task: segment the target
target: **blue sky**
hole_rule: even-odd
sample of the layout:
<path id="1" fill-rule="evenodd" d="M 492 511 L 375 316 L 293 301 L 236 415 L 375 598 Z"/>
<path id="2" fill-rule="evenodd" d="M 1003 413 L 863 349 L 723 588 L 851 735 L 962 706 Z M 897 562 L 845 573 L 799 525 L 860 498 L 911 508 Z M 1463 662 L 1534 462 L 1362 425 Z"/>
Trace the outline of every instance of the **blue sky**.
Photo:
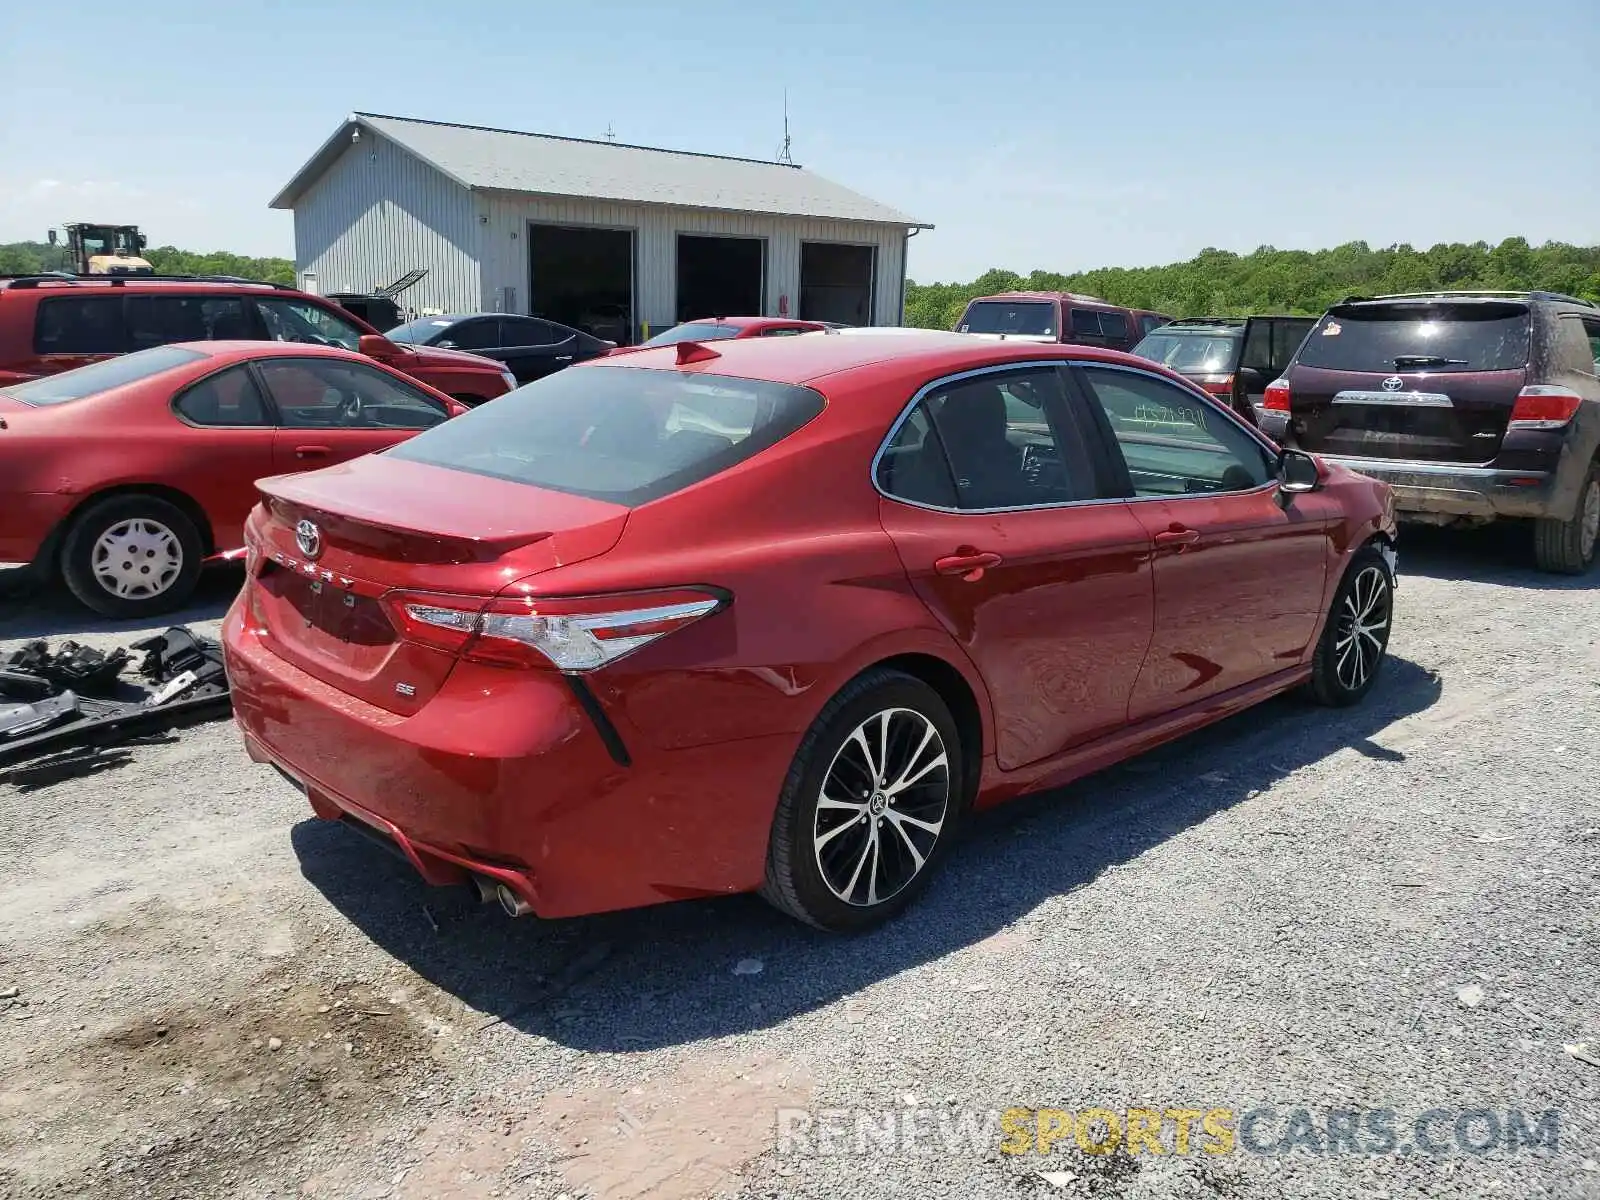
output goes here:
<path id="1" fill-rule="evenodd" d="M 937 226 L 912 242 L 911 275 L 922 281 L 971 278 L 988 267 L 1067 269 L 1175 261 L 1209 246 L 1315 248 L 1361 238 L 1375 245 L 1504 238 L 1600 243 L 1600 0 L 1455 0 L 1073 3 L 1069 0 L 922 0 L 918 3 L 818 0 L 783 7 L 701 0 L 676 11 L 669 4 L 277 0 L 271 5 L 70 2 L 14 5 L 0 43 L 0 241 L 42 237 L 47 226 L 74 219 L 134 221 L 158 244 L 289 255 L 292 218 L 265 203 L 352 109 L 592 137 L 612 126 L 620 141 L 773 158 L 782 140 L 782 90 L 787 85 L 796 161 Z"/>

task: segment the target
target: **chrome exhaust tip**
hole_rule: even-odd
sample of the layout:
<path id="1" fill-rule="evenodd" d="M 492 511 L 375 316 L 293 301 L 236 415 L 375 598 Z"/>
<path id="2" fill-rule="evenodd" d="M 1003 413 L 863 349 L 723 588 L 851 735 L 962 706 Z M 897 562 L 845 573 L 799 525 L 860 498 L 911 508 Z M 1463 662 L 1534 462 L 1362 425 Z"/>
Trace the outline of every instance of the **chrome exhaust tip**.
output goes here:
<path id="1" fill-rule="evenodd" d="M 532 906 L 520 897 L 506 884 L 500 882 L 495 889 L 495 893 L 503 910 L 511 917 L 518 917 L 526 915 L 532 911 Z"/>

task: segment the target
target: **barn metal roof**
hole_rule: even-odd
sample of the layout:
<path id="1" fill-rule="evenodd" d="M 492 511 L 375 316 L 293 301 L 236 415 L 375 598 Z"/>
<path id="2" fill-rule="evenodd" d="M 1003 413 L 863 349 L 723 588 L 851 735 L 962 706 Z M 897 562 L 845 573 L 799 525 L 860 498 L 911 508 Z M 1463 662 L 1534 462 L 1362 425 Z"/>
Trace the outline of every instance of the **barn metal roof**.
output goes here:
<path id="1" fill-rule="evenodd" d="M 757 160 L 357 112 L 352 114 L 270 203 L 271 208 L 288 209 L 342 153 L 354 132 L 364 128 L 386 137 L 464 187 L 623 202 L 830 219 L 926 228 L 931 226 L 797 166 Z"/>

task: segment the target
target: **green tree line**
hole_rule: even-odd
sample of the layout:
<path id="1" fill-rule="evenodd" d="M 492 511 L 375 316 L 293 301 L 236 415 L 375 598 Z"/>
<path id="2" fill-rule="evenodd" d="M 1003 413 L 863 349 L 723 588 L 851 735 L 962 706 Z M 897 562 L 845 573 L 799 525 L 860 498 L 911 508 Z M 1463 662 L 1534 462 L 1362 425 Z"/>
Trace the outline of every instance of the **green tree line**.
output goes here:
<path id="1" fill-rule="evenodd" d="M 1359 241 L 1320 251 L 1293 251 L 1264 246 L 1245 256 L 1209 247 L 1187 262 L 1144 268 L 1105 268 L 1069 274 L 1037 270 L 1026 276 L 996 267 L 970 283 L 907 283 L 906 324 L 930 328 L 953 329 L 970 298 L 1011 290 L 1067 291 L 1097 296 L 1117 304 L 1178 316 L 1223 316 L 1270 312 L 1318 315 L 1346 296 L 1443 290 L 1549 290 L 1600 301 L 1600 246 L 1583 247 L 1551 242 L 1534 248 L 1523 238 L 1513 236 L 1492 247 L 1487 242 L 1438 244 L 1421 251 L 1405 243 L 1376 250 Z"/>
<path id="2" fill-rule="evenodd" d="M 164 246 L 145 249 L 144 256 L 158 273 L 185 275 L 223 275 L 288 284 L 295 284 L 294 264 L 289 259 L 248 257 L 225 251 L 197 252 Z M 46 242 L 18 242 L 0 245 L 0 274 L 20 274 L 72 270 L 65 244 L 52 246 Z"/>

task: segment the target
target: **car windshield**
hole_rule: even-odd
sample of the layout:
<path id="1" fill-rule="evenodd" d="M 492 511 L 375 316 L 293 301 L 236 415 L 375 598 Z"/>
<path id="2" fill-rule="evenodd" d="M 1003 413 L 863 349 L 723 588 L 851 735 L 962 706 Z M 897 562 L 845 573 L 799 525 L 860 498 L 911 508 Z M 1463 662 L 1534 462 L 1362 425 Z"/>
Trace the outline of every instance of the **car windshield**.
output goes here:
<path id="1" fill-rule="evenodd" d="M 969 304 L 958 327 L 958 332 L 984 334 L 1006 334 L 1032 336 L 1055 336 L 1055 320 L 1054 305 L 1047 301 L 1023 302 L 1001 301 L 977 301 Z"/>
<path id="2" fill-rule="evenodd" d="M 0 395 L 33 406 L 46 406 L 78 400 L 151 377 L 179 366 L 205 358 L 205 354 L 171 345 L 164 345 L 120 356 L 54 375 L 0 389 Z"/>
<path id="3" fill-rule="evenodd" d="M 1525 303 L 1479 302 L 1449 304 L 1368 304 L 1335 307 L 1319 321 L 1300 349 L 1297 365 L 1348 371 L 1382 371 L 1425 370 L 1431 372 L 1512 370 L 1526 367 L 1529 358 L 1530 314 Z"/>
<path id="4" fill-rule="evenodd" d="M 708 478 L 778 442 L 821 412 L 822 396 L 801 386 L 713 375 L 617 366 L 584 367 L 550 375 L 438 426 L 386 452 L 395 457 L 630 506 L 646 503 Z"/>
<path id="5" fill-rule="evenodd" d="M 384 334 L 392 341 L 418 345 L 425 344 L 432 338 L 451 327 L 455 322 L 449 319 L 440 317 L 429 317 L 418 319 L 396 327 Z"/>
<path id="6" fill-rule="evenodd" d="M 1145 337 L 1131 353 L 1161 364 L 1181 373 L 1226 373 L 1233 369 L 1242 337 L 1241 331 L 1220 331 L 1209 329 L 1204 331 L 1176 330 L 1168 326 Z"/>
<path id="7" fill-rule="evenodd" d="M 723 340 L 736 337 L 742 330 L 739 326 L 705 322 L 690 322 L 672 328 L 645 341 L 642 345 L 649 347 L 673 344 L 685 341 L 700 341 Z"/>

